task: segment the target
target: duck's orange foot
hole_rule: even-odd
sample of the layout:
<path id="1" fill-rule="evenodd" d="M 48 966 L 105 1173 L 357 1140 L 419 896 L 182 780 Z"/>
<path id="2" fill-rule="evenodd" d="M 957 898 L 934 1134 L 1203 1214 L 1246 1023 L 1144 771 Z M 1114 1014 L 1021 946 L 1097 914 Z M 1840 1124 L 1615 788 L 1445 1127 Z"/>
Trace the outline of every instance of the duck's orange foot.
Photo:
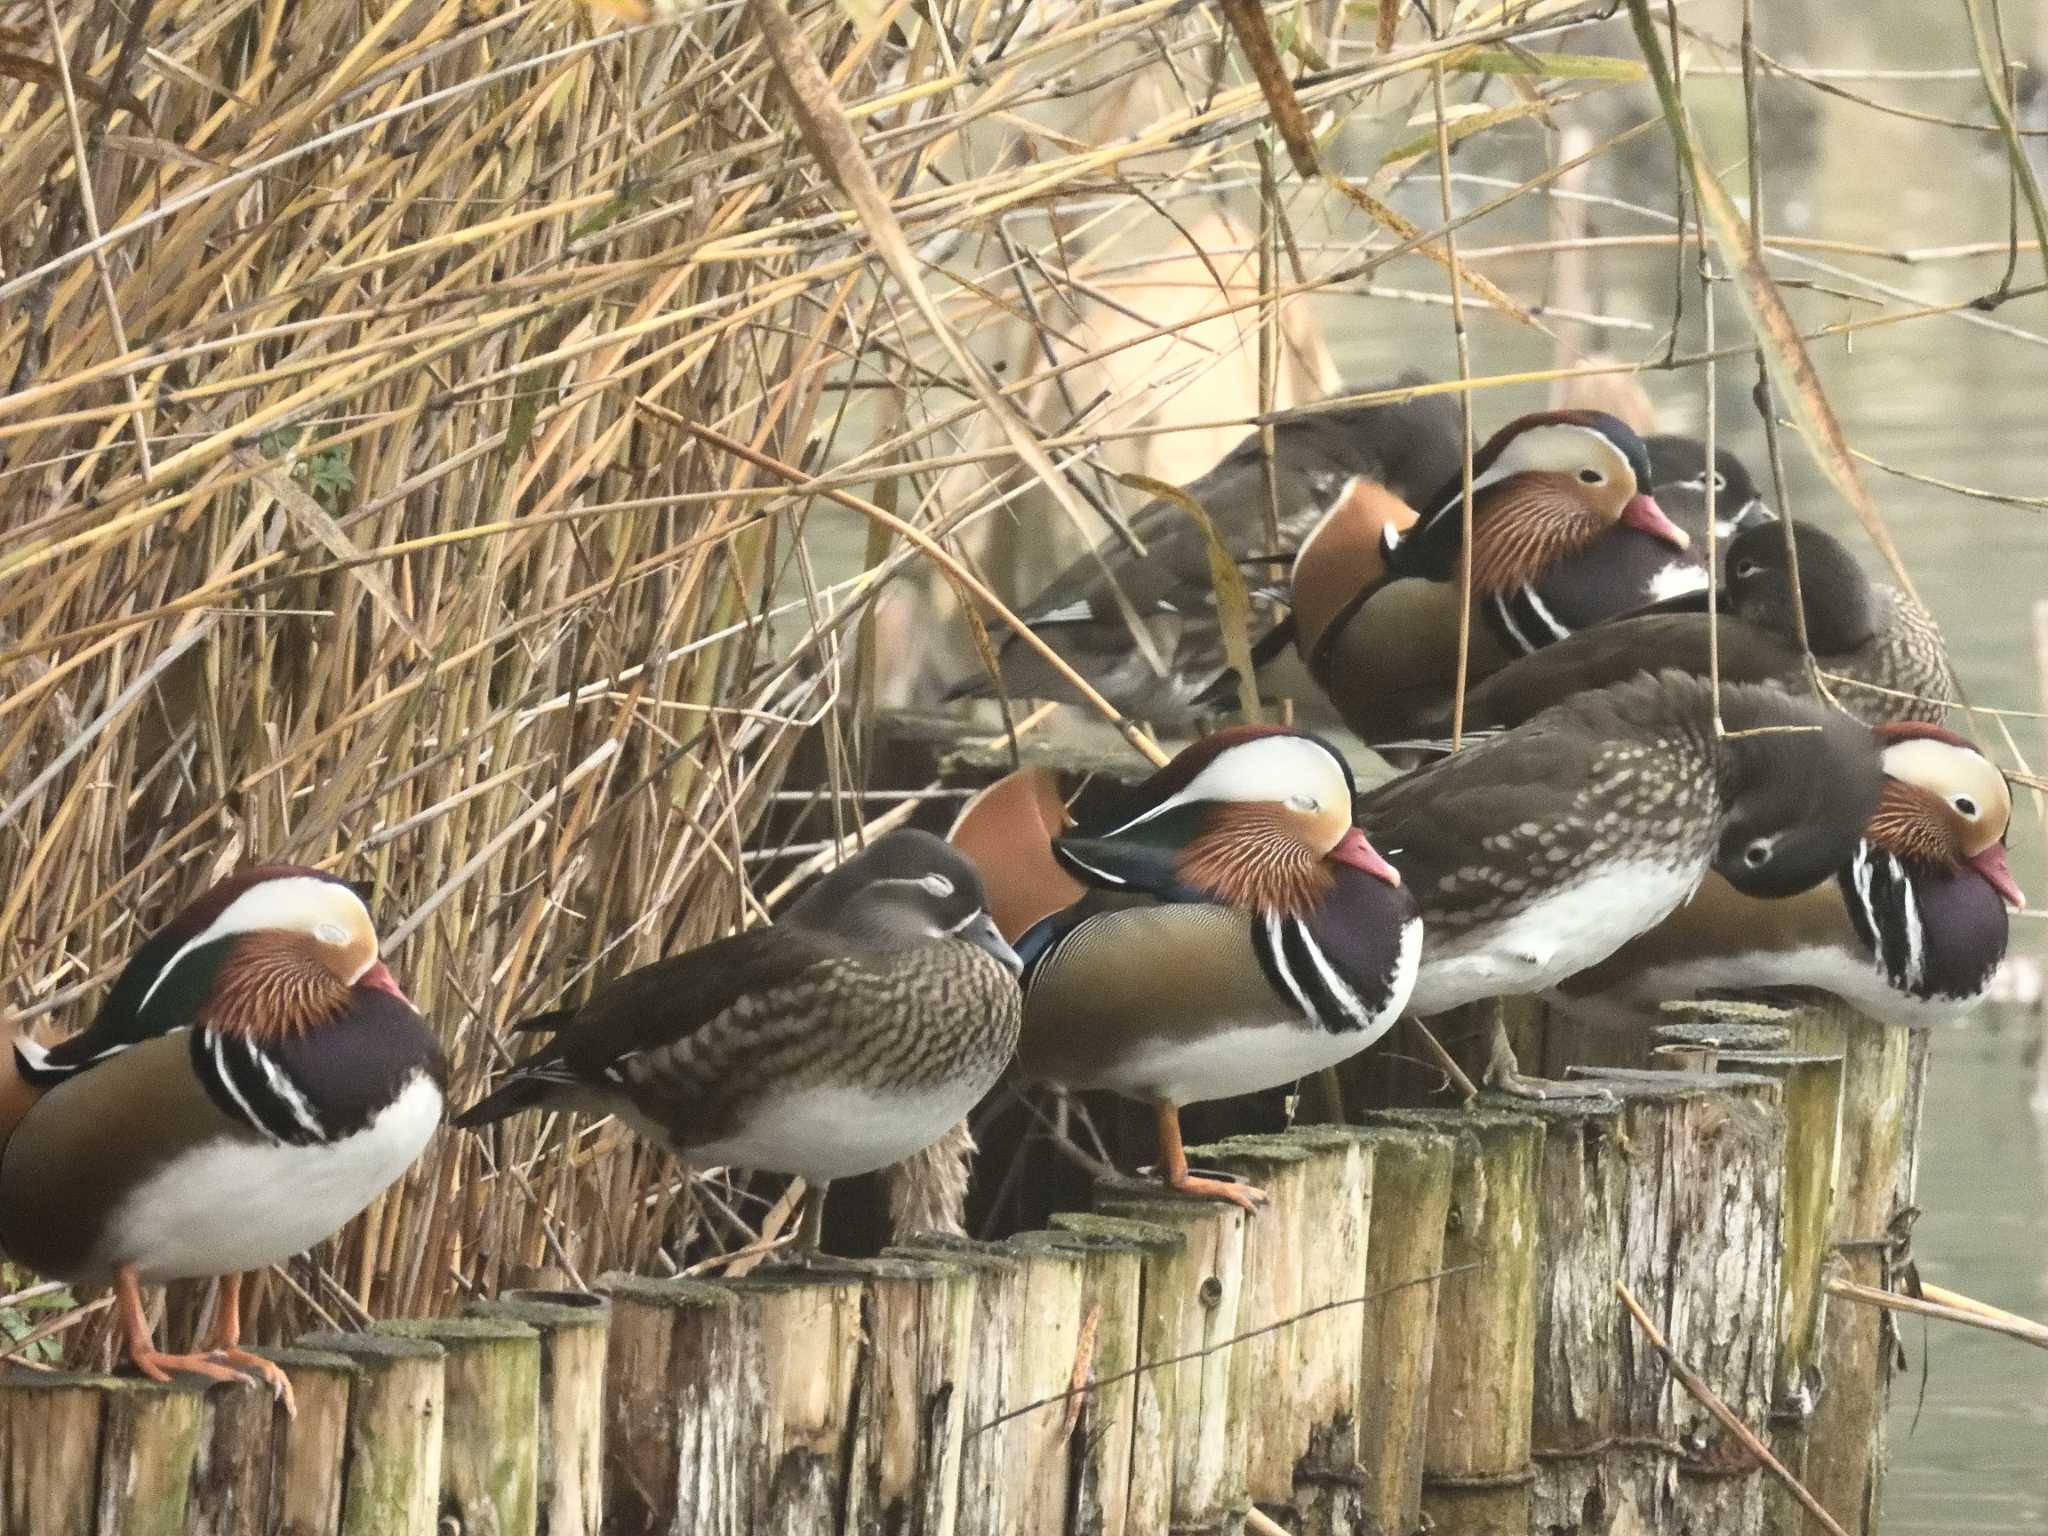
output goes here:
<path id="1" fill-rule="evenodd" d="M 289 1419 L 296 1416 L 295 1400 L 289 1377 L 276 1362 L 236 1346 L 228 1346 L 214 1352 L 215 1357 L 226 1362 L 244 1372 L 252 1372 L 263 1380 L 271 1389 L 274 1397 L 284 1408 Z"/>
<path id="2" fill-rule="evenodd" d="M 1183 1172 L 1177 1178 L 1170 1175 L 1165 1178 L 1166 1185 L 1177 1192 L 1195 1197 L 1221 1199 L 1237 1205 L 1248 1214 L 1255 1214 L 1270 1198 L 1262 1189 L 1242 1182 L 1204 1178 Z"/>
<path id="3" fill-rule="evenodd" d="M 144 1376 L 159 1383 L 171 1383 L 173 1372 L 197 1375 L 216 1381 L 245 1383 L 249 1380 L 242 1372 L 225 1363 L 215 1353 L 171 1354 L 151 1350 L 131 1352 L 129 1359 Z"/>

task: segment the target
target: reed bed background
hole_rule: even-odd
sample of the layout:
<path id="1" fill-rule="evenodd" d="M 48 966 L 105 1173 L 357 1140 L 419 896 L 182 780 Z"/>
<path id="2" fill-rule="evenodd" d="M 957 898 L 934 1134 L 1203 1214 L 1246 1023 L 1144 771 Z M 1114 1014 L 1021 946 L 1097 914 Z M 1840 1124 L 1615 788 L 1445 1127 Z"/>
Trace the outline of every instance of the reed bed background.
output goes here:
<path id="1" fill-rule="evenodd" d="M 371 882 L 392 968 L 444 1034 L 463 1100 L 507 1054 L 505 1025 L 605 976 L 758 919 L 839 844 L 924 802 L 866 793 L 874 711 L 977 664 L 961 595 L 985 580 L 1015 598 L 1144 496 L 1133 477 L 1184 482 L 1271 410 L 1341 390 L 1313 298 L 1342 293 L 1349 325 L 1381 305 L 1440 306 L 1467 390 L 1533 381 L 1472 375 L 1466 339 L 1478 320 L 1544 334 L 1555 388 L 1625 390 L 1635 368 L 1768 367 L 1795 454 L 1811 451 L 1886 552 L 1891 548 L 1806 358 L 1802 336 L 1911 317 L 1807 323 L 1766 262 L 1828 241 L 1766 243 L 1742 211 L 1768 156 L 1741 161 L 1756 99 L 1694 165 L 1681 60 L 1719 71 L 1763 69 L 1733 6 L 1702 34 L 1684 10 L 1531 0 L 1392 9 L 1339 3 L 844 0 L 770 13 L 774 0 L 717 0 L 635 27 L 561 0 L 496 5 L 465 0 L 9 0 L 0 10 L 0 733 L 0 967 L 20 1026 L 68 1032 L 141 937 L 237 862 L 299 860 Z M 692 1179 L 618 1130 L 524 1120 L 495 1142 L 449 1133 L 365 1219 L 251 1297 L 256 1332 L 444 1310 L 520 1266 L 666 1273 L 756 1244 L 790 1214 L 714 1171 Z M 1553 201 L 1614 152 L 1662 160 L 1675 307 L 1715 280 L 1741 290 L 1755 332 L 1681 351 L 1676 328 L 1590 316 L 1575 276 L 1599 249 L 1581 203 Z M 2011 150 L 2015 223 L 2003 293 L 2036 287 L 2047 226 L 1995 3 L 1972 0 L 1931 23 L 1967 32 L 1983 63 L 1977 126 Z M 1464 226 L 1495 215 L 1545 250 L 1549 291 L 1497 281 L 1458 254 Z M 1446 174 L 1466 147 L 1508 137 L 1531 170 L 1459 209 Z"/>

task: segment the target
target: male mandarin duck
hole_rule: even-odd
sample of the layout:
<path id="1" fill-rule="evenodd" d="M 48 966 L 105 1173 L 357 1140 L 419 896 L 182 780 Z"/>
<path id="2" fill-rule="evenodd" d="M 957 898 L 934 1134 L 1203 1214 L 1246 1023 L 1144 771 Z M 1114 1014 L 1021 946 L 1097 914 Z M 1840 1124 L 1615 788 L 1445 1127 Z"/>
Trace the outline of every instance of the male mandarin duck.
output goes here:
<path id="1" fill-rule="evenodd" d="M 1718 636 L 1720 675 L 1724 682 L 1773 683 L 1804 693 L 1812 689 L 1805 655 L 1799 648 L 1798 619 L 1803 610 L 1808 641 L 1838 703 L 1865 723 L 1943 719 L 1956 689 L 1940 633 L 1932 618 L 1905 594 L 1869 579 L 1848 549 L 1821 528 L 1794 524 L 1800 578 L 1795 592 L 1787 557 L 1785 525 L 1774 522 L 1747 527 L 1729 544 Z M 1609 685 L 1645 671 L 1677 669 L 1702 678 L 1710 673 L 1710 622 L 1703 592 L 1595 626 L 1501 669 L 1469 688 L 1463 720 L 1467 731 L 1511 727 L 1580 692 Z M 1422 734 L 1449 734 L 1449 705 L 1419 725 Z"/>
<path id="2" fill-rule="evenodd" d="M 940 1140 L 994 1084 L 1011 1061 L 1020 1021 L 1017 956 L 991 923 L 975 866 L 931 833 L 905 829 L 887 834 L 816 882 L 772 925 L 734 934 L 602 984 L 582 1003 L 526 1020 L 515 1028 L 554 1032 L 550 1043 L 505 1074 L 494 1091 L 455 1118 L 456 1126 L 477 1129 L 524 1110 L 571 1110 L 616 1115 L 643 1136 L 692 1166 L 727 1165 L 802 1176 L 814 1191 L 800 1234 L 804 1253 L 817 1250 L 828 1183 L 896 1163 Z"/>
<path id="3" fill-rule="evenodd" d="M 1181 506 L 1162 498 L 1143 507 L 1129 522 L 1147 552 L 1141 557 L 1113 538 L 1072 563 L 1020 614 L 1047 642 L 1127 714 L 1161 723 L 1184 723 L 1233 692 L 1216 608 L 1206 535 Z M 1399 504 L 1426 496 L 1459 472 L 1459 406 L 1450 396 L 1434 396 L 1291 415 L 1275 423 L 1273 468 L 1278 546 L 1269 533 L 1266 465 L 1260 434 L 1254 431 L 1214 467 L 1185 486 L 1233 557 L 1251 566 L 1283 561 L 1331 508 L 1353 497 Z M 1035 651 L 1009 635 L 998 650 L 1005 687 L 1012 696 L 1070 699 L 1070 689 Z M 994 690 L 991 679 L 979 672 L 954 687 L 951 697 L 987 696 Z M 1140 622 L 1163 671 L 1133 638 L 1132 618 Z M 1425 385 L 1427 377 L 1411 371 L 1386 388 Z"/>
<path id="4" fill-rule="evenodd" d="M 1524 415 L 1498 432 L 1474 457 L 1471 567 L 1473 599 L 1468 676 L 1477 679 L 1596 620 L 1640 606 L 1648 591 L 1622 590 L 1605 576 L 1597 552 L 1633 553 L 1635 541 L 1649 540 L 1694 585 L 1706 580 L 1686 534 L 1670 522 L 1647 489 L 1650 470 L 1641 440 L 1620 421 L 1597 412 L 1565 411 Z M 1456 678 L 1463 525 L 1462 473 L 1438 491 L 1420 522 L 1403 507 L 1362 505 L 1357 496 L 1335 509 L 1305 539 L 1293 569 L 1293 641 L 1309 671 L 1351 728 L 1370 739 L 1404 732 L 1447 700 Z"/>
<path id="5" fill-rule="evenodd" d="M 1933 724 L 1903 722 L 1876 727 L 1885 779 L 1877 807 L 1835 878 L 1791 899 L 1759 902 L 1713 874 L 1684 906 L 1600 964 L 1567 980 L 1559 990 L 1575 1011 L 1595 1008 L 1641 1015 L 1662 1001 L 1712 989 L 1794 986 L 1821 987 L 1879 1021 L 1917 1027 L 1952 1021 L 1982 998 L 2006 950 L 2007 908 L 2025 905 L 2004 851 L 2012 802 L 2004 776 L 1970 741 Z"/>
<path id="6" fill-rule="evenodd" d="M 1832 875 L 1848 858 L 1876 805 L 1882 776 L 1877 745 L 1868 728 L 1840 713 L 1769 688 L 1733 685 L 1722 688 L 1721 715 L 1727 734 L 1716 737 L 1711 690 L 1703 680 L 1667 671 L 1577 695 L 1528 722 L 1373 789 L 1358 802 L 1358 818 L 1385 838 L 1423 916 L 1424 946 L 1410 1008 L 1424 1018 L 1487 997 L 1541 992 L 1592 966 L 1678 909 L 1712 870 L 1743 894 L 1770 899 L 1795 894 Z M 1520 1076 L 1499 1038 L 1487 1079 L 1505 1090 L 1544 1097 L 1544 1087 Z"/>
<path id="7" fill-rule="evenodd" d="M 968 804 L 951 837 L 972 853 L 1012 923 L 1027 967 L 1017 1077 L 1071 1089 L 1108 1089 L 1155 1106 L 1162 1180 L 1173 1189 L 1255 1206 L 1258 1190 L 1190 1175 L 1179 1131 L 1180 1105 L 1260 1091 L 1318 1071 L 1363 1050 L 1395 1022 L 1408 998 L 1423 938 L 1413 904 L 1396 873 L 1352 822 L 1353 783 L 1347 764 L 1329 745 L 1306 733 L 1269 726 L 1238 726 L 1197 741 L 1139 787 L 1121 820 L 1092 836 L 1058 833 L 1064 814 L 1043 770 L 1021 770 Z"/>
<path id="8" fill-rule="evenodd" d="M 114 1282 L 128 1357 L 145 1376 L 164 1382 L 174 1369 L 230 1381 L 253 1369 L 290 1405 L 284 1372 L 239 1346 L 240 1276 L 311 1248 L 359 1214 L 414 1162 L 442 1117 L 445 1062 L 439 1044 L 381 961 L 369 910 L 349 883 L 306 867 L 269 866 L 245 870 L 217 884 L 135 952 L 89 1028 L 50 1047 L 16 1040 L 17 1070 L 37 1096 L 0 1148 L 0 1251 L 41 1273 L 75 1283 Z M 217 1275 L 222 1282 L 212 1342 L 204 1352 L 177 1356 L 156 1350 L 141 1306 L 140 1285 Z"/>

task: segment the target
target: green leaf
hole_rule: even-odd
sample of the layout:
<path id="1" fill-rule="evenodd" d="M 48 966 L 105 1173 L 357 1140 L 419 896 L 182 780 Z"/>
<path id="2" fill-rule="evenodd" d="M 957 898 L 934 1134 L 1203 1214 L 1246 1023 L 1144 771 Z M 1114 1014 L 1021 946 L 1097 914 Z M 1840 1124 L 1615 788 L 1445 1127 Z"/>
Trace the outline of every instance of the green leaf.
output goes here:
<path id="1" fill-rule="evenodd" d="M 1635 60 L 1588 54 L 1540 53 L 1505 50 L 1479 50 L 1448 66 L 1450 71 L 1521 76 L 1559 80 L 1583 80 L 1619 83 L 1636 83 L 1647 79 L 1644 64 Z"/>

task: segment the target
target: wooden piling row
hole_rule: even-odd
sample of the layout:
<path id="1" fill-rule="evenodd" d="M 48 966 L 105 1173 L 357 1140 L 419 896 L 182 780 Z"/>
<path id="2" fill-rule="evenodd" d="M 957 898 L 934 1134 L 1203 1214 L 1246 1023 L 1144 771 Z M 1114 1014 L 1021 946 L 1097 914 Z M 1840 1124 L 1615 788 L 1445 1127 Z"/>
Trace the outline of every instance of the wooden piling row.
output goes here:
<path id="1" fill-rule="evenodd" d="M 1900 1125 L 1921 1065 L 1908 1038 L 1822 1007 L 1770 1019 L 1693 1016 L 1603 1040 L 1602 1096 L 1502 1108 L 1405 1109 L 1190 1149 L 1195 1164 L 1250 1179 L 1270 1196 L 1258 1216 L 1128 1179 L 1098 1185 L 1092 1208 L 998 1244 L 926 1236 L 864 1262 L 829 1260 L 720 1282 L 603 1276 L 599 1294 L 522 1292 L 472 1304 L 464 1316 L 317 1336 L 284 1353 L 300 1409 L 288 1420 L 260 1388 L 0 1371 L 0 1532 L 101 1536 L 197 1531 L 232 1536 L 575 1536 L 837 1530 L 853 1536 L 1126 1536 L 1242 1532 L 1253 1513 L 1297 1536 L 1406 1536 L 1421 1528 L 1494 1536 L 1654 1530 L 1679 1536 L 1791 1536 L 1804 1522 L 1616 1304 L 1624 1284 L 1709 1390 L 1760 1433 L 1850 1530 L 1870 1531 L 1877 1507 L 1887 1340 L 1880 1314 L 1826 1295 L 1830 1266 L 1881 1284 L 1913 1173 L 1913 1136 Z M 1522 1012 L 1519 1043 L 1542 1060 L 1571 1051 L 1571 1020 Z"/>

